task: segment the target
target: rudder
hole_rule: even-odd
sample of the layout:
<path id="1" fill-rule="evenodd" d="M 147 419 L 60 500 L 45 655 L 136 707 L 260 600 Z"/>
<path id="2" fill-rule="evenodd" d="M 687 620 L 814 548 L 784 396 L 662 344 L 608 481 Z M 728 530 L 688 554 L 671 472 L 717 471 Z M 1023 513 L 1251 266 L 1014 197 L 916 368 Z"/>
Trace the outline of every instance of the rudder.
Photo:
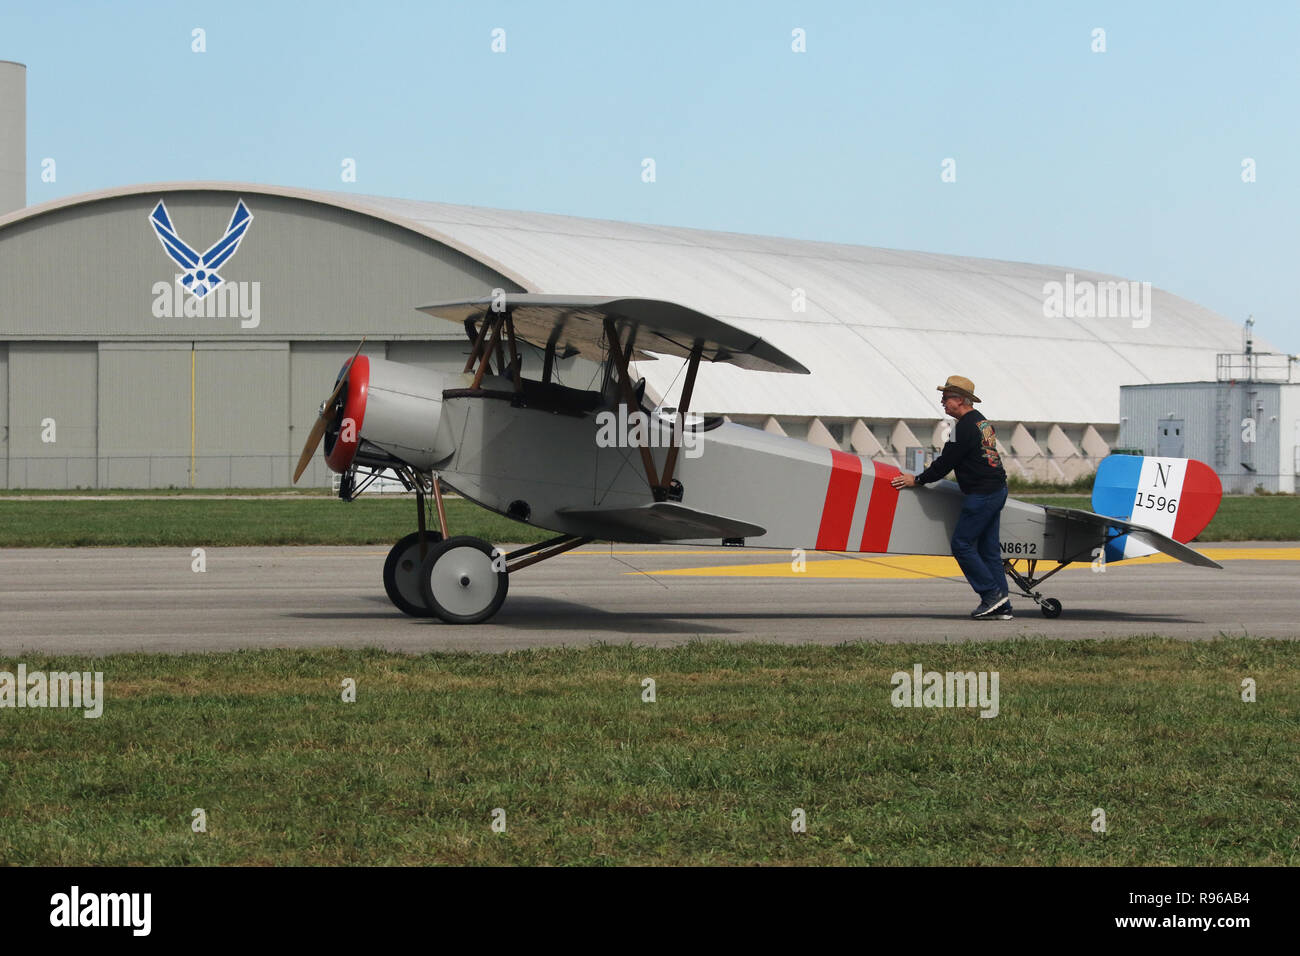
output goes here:
<path id="1" fill-rule="evenodd" d="M 1097 471 L 1092 496 L 1092 510 L 1096 513 L 1147 526 L 1180 543 L 1188 543 L 1205 528 L 1216 513 L 1222 497 L 1222 488 L 1219 478 L 1209 466 L 1197 460 L 1142 456 L 1112 455 L 1103 460 Z M 1113 561 L 1155 553 L 1154 548 L 1123 535 L 1112 540 L 1106 547 L 1106 560 Z"/>

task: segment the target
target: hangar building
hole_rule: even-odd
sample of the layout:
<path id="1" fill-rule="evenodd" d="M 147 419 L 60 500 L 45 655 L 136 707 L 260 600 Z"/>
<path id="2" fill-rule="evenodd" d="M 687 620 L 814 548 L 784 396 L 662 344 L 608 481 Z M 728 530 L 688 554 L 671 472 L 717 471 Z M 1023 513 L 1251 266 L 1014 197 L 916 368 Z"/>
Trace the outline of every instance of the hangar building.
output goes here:
<path id="1" fill-rule="evenodd" d="M 811 369 L 808 377 L 712 366 L 701 369 L 692 409 L 904 465 L 942 442 L 946 429 L 935 388 L 954 372 L 974 380 L 1013 474 L 1065 480 L 1090 471 L 1118 438 L 1120 386 L 1212 378 L 1218 354 L 1236 349 L 1240 329 L 1217 314 L 1171 294 L 1095 273 L 1047 266 L 251 184 L 188 182 L 121 187 L 26 207 L 21 66 L 0 62 L 0 479 L 6 487 L 285 486 L 319 404 L 363 333 L 369 355 L 458 374 L 469 348 L 463 329 L 414 311 L 431 302 L 488 295 L 492 290 L 655 297 L 679 302 L 760 335 Z M 205 251 L 238 231 L 239 245 L 219 268 L 220 284 L 203 299 L 181 284 L 161 223 L 194 250 Z M 682 383 L 681 362 L 666 359 L 638 365 L 652 398 L 674 405 Z M 595 366 L 571 359 L 559 371 L 565 384 L 587 386 Z M 324 485 L 332 477 L 318 458 L 303 481 Z"/>

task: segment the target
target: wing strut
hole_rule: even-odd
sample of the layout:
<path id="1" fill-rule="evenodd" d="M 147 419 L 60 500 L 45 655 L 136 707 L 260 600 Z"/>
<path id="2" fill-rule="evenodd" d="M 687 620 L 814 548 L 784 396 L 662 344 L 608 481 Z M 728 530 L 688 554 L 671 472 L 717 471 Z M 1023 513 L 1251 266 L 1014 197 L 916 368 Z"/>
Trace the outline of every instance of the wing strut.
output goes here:
<path id="1" fill-rule="evenodd" d="M 485 316 L 475 338 L 471 351 L 464 368 L 463 372 L 467 374 L 472 371 L 482 348 L 490 326 L 494 324 Z"/>
<path id="2" fill-rule="evenodd" d="M 519 393 L 522 389 L 521 372 L 521 363 L 516 341 L 513 319 L 511 313 L 507 310 L 505 324 L 511 359 L 510 367 L 513 371 L 512 378 L 515 391 Z"/>
<path id="3" fill-rule="evenodd" d="M 620 343 L 618 331 L 612 319 L 606 318 L 604 323 L 611 359 L 614 363 L 618 375 L 623 401 L 629 417 L 639 409 L 632 391 L 628 367 L 628 355 L 624 353 Z M 659 495 L 662 491 L 650 449 L 642 444 L 639 449 L 649 485 L 656 500 L 660 500 Z"/>
<path id="4" fill-rule="evenodd" d="M 482 354 L 480 362 L 471 385 L 472 390 L 480 388 L 484 376 L 487 372 L 492 355 L 500 349 L 500 335 L 507 316 L 503 315 L 491 323 L 492 329 L 491 337 Z M 475 356 L 471 355 L 471 362 Z"/>
<path id="5" fill-rule="evenodd" d="M 673 436 L 665 464 L 662 479 L 658 476 L 650 450 L 646 445 L 638 446 L 647 478 L 654 500 L 659 503 L 669 500 L 673 473 L 675 469 L 694 387 L 704 347 L 703 339 L 696 339 L 691 349 L 681 403 L 674 417 Z M 639 409 L 632 391 L 629 369 L 630 357 L 633 351 L 633 342 L 630 336 L 627 349 L 622 347 L 614 321 L 607 318 L 604 324 L 611 358 L 618 374 L 622 399 L 629 416 Z"/>
<path id="6" fill-rule="evenodd" d="M 703 341 L 698 339 L 694 343 L 690 356 L 687 375 L 684 385 L 681 403 L 674 418 L 673 429 L 673 438 L 666 461 L 661 486 L 655 489 L 655 500 L 660 501 L 667 500 L 682 439 L 682 432 L 686 426 L 686 418 L 689 408 L 696 376 L 703 350 Z"/>
<path id="7" fill-rule="evenodd" d="M 507 309 L 499 314 L 485 313 L 482 325 L 478 332 L 463 371 L 467 374 L 474 371 L 471 389 L 480 389 L 485 374 L 491 371 L 491 360 L 495 356 L 498 374 L 505 376 L 509 370 L 515 393 L 522 391 L 521 364 L 511 309 Z M 511 362 L 507 365 L 505 355 L 506 342 L 509 346 Z"/>

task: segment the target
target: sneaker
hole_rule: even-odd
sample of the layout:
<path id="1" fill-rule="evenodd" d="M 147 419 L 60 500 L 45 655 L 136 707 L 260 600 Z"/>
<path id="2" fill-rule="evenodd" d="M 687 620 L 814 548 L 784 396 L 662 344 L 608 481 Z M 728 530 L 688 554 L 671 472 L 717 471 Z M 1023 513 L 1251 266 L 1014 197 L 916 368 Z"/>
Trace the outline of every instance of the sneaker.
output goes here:
<path id="1" fill-rule="evenodd" d="M 1009 595 L 1004 594 L 999 596 L 991 601 L 984 601 L 971 613 L 971 617 L 976 620 L 995 619 L 1003 620 L 1011 618 Z"/>

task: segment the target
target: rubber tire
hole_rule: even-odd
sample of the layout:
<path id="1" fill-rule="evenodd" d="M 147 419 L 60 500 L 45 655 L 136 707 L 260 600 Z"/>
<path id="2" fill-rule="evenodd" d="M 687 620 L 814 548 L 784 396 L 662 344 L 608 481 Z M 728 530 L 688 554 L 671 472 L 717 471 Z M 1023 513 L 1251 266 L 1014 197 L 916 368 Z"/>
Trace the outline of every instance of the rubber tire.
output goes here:
<path id="1" fill-rule="evenodd" d="M 508 571 L 492 571 L 495 548 L 484 540 L 469 536 L 456 536 L 442 542 L 429 552 L 421 568 L 420 583 L 422 596 L 432 612 L 444 622 L 454 624 L 476 624 L 488 620 L 501 608 L 508 591 Z M 482 600 L 481 605 L 464 606 L 464 602 L 458 601 L 453 606 L 452 599 L 468 596 L 468 592 L 458 579 L 467 575 Z M 435 590 L 442 590 L 443 601 L 438 599 Z"/>
<path id="2" fill-rule="evenodd" d="M 1053 598 L 1044 599 L 1040 607 L 1041 612 L 1046 618 L 1053 619 L 1060 617 L 1062 610 L 1061 602 Z"/>
<path id="3" fill-rule="evenodd" d="M 434 617 L 434 612 L 425 604 L 420 588 L 419 531 L 401 538 L 391 549 L 384 564 L 383 575 L 384 588 L 392 604 L 408 616 L 422 618 Z M 426 538 L 430 552 L 442 540 L 441 532 L 431 530 L 426 532 Z M 397 576 L 399 564 L 409 560 L 411 564 L 402 568 L 405 573 L 404 587 L 399 587 Z"/>

